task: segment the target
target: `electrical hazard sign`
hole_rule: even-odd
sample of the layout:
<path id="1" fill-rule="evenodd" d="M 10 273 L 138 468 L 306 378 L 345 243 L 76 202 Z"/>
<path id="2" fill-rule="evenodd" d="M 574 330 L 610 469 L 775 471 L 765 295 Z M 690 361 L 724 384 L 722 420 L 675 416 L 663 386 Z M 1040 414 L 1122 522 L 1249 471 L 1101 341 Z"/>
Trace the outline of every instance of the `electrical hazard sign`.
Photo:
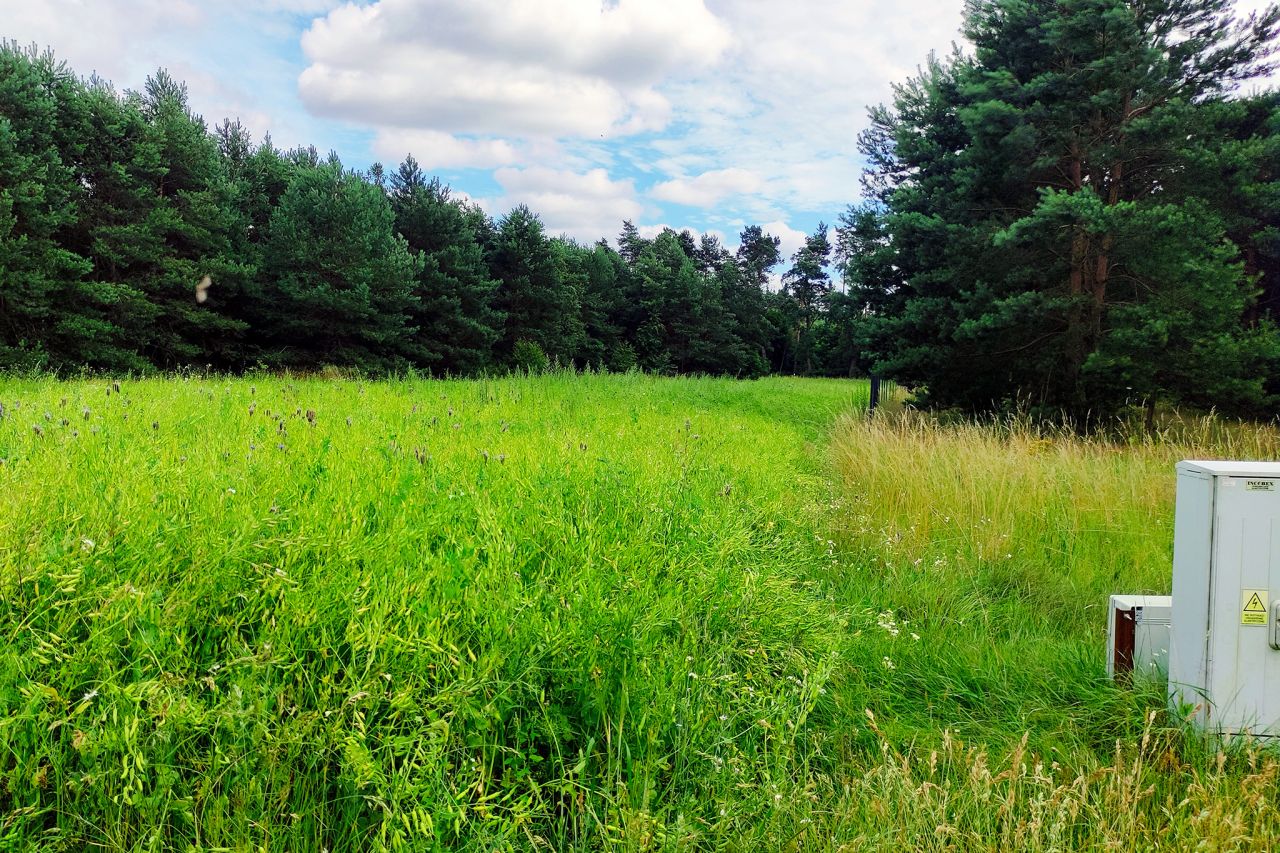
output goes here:
<path id="1" fill-rule="evenodd" d="M 1248 625 L 1265 626 L 1267 622 L 1267 613 L 1268 591 L 1264 589 L 1244 589 L 1242 594 L 1241 625 Z"/>

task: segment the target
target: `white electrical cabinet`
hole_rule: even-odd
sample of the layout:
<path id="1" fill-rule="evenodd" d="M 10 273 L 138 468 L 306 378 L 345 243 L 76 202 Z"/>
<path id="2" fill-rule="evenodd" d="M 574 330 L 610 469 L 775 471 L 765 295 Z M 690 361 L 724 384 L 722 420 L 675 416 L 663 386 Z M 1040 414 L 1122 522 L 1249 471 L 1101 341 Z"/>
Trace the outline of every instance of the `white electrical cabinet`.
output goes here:
<path id="1" fill-rule="evenodd" d="M 1177 467 L 1172 619 L 1169 667 L 1170 708 L 1175 714 L 1186 713 L 1205 729 L 1219 733 L 1280 736 L 1280 586 L 1280 462 L 1231 462 L 1183 461 Z"/>
<path id="2" fill-rule="evenodd" d="M 1129 595 L 1111 595 L 1109 603 L 1107 673 L 1110 678 L 1146 678 L 1162 680 L 1167 675 L 1172 603 L 1171 596 Z"/>

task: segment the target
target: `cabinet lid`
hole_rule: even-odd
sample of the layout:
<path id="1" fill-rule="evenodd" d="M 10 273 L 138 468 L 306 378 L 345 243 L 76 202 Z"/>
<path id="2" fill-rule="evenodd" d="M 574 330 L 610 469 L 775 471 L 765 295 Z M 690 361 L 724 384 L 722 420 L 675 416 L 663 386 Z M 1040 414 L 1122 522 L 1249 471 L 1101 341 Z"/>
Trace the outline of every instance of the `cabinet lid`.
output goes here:
<path id="1" fill-rule="evenodd" d="M 1215 476 L 1274 478 L 1280 478 L 1280 462 L 1274 461 L 1208 461 L 1186 460 L 1178 463 L 1177 468 L 1179 472 L 1193 472 Z"/>

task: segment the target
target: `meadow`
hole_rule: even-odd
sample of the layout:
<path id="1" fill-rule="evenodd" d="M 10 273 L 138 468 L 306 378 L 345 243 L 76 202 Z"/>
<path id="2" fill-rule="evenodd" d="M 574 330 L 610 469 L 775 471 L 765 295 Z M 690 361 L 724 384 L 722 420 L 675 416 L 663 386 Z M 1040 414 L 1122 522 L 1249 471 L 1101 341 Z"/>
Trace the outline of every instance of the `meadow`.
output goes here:
<path id="1" fill-rule="evenodd" d="M 1280 459 L 1280 431 L 1205 418 L 1166 421 L 1156 435 L 1126 427 L 1089 439 L 1021 423 L 948 421 L 892 407 L 869 417 L 865 382 L 776 378 L 756 381 L 561 374 L 466 381 L 190 376 L 131 380 L 0 378 L 0 850 L 877 850 L 1280 849 L 1280 767 L 1276 754 L 1246 743 L 1224 748 L 1166 715 L 1160 684 L 1118 689 L 1104 678 L 1105 603 L 1110 592 L 1169 592 L 1175 461 L 1190 457 Z"/>

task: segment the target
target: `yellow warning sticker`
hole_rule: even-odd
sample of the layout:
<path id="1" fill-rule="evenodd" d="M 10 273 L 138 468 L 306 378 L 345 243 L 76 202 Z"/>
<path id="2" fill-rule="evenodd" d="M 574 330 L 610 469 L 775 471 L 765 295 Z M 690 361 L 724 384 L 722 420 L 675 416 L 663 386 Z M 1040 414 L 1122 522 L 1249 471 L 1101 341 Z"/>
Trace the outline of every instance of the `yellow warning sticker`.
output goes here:
<path id="1" fill-rule="evenodd" d="M 1265 626 L 1267 622 L 1268 589 L 1244 589 L 1242 595 L 1241 625 L 1248 625 Z"/>

